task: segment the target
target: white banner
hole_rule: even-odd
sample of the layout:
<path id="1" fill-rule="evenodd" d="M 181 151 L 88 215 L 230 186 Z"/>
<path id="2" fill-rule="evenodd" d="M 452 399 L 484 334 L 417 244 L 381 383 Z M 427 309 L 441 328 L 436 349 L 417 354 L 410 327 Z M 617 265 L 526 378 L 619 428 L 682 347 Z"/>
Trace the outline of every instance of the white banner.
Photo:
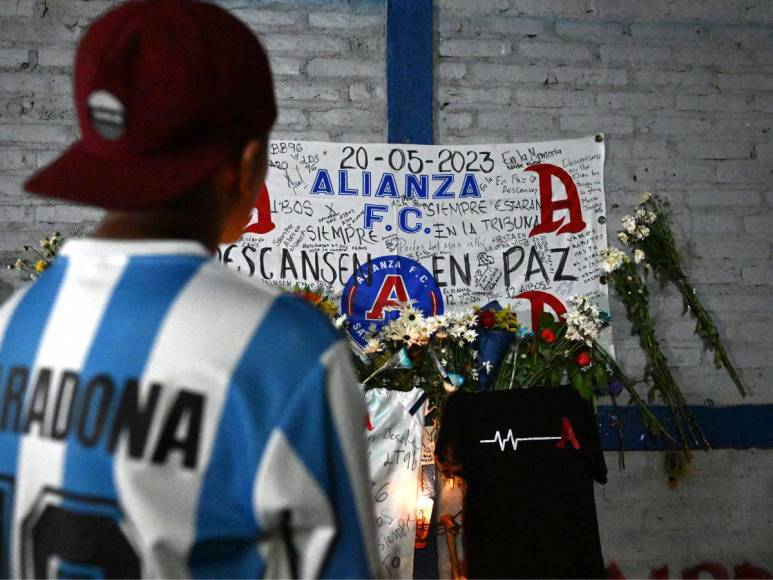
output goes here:
<path id="1" fill-rule="evenodd" d="M 220 248 L 220 259 L 229 266 L 273 284 L 323 286 L 341 297 L 341 311 L 349 315 L 351 336 L 362 344 L 369 329 L 397 314 L 383 308 L 404 300 L 413 300 L 427 315 L 497 300 L 502 304 L 513 304 L 525 322 L 536 320 L 544 309 L 560 316 L 570 295 L 588 294 L 602 309 L 608 311 L 608 297 L 597 254 L 606 244 L 606 213 L 603 183 L 604 146 L 601 135 L 569 140 L 518 144 L 434 146 L 277 141 L 270 142 L 270 169 L 267 182 L 242 239 L 235 245 Z"/>

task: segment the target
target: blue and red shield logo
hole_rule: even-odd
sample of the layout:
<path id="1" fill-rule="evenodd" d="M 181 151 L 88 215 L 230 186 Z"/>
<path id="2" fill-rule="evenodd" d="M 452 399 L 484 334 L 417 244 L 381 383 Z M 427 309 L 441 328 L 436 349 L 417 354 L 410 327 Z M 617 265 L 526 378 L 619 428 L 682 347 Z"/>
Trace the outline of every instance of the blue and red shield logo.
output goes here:
<path id="1" fill-rule="evenodd" d="M 365 346 L 372 327 L 379 331 L 388 321 L 398 318 L 399 314 L 396 310 L 389 309 L 403 302 L 412 301 L 414 306 L 428 316 L 443 314 L 444 307 L 442 295 L 432 274 L 418 262 L 401 256 L 392 255 L 372 259 L 358 268 L 345 285 L 342 297 L 341 312 L 347 315 L 349 322 L 349 333 L 358 344 Z"/>

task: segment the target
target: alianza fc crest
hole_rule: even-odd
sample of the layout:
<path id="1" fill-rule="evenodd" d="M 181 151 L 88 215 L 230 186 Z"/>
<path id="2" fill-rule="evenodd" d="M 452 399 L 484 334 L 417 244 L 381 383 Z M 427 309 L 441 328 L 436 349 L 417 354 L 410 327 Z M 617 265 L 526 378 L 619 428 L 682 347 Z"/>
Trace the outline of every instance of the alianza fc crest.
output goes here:
<path id="1" fill-rule="evenodd" d="M 345 285 L 342 297 L 341 312 L 347 315 L 349 322 L 349 333 L 358 344 L 365 346 L 371 328 L 375 326 L 376 330 L 380 330 L 388 321 L 395 319 L 400 315 L 392 308 L 397 306 L 402 302 L 412 301 L 414 307 L 423 312 L 427 316 L 442 314 L 444 309 L 442 295 L 432 274 L 418 262 L 401 256 L 390 255 L 372 259 L 358 268 Z"/>

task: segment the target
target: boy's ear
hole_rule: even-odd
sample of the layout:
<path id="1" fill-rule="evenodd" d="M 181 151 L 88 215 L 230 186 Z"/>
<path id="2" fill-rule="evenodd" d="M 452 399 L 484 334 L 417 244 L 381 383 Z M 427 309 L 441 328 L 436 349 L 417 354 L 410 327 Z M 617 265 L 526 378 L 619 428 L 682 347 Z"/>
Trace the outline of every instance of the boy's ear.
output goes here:
<path id="1" fill-rule="evenodd" d="M 243 148 L 240 162 L 239 183 L 239 190 L 242 195 L 251 195 L 254 201 L 265 179 L 267 170 L 267 139 L 250 139 Z"/>

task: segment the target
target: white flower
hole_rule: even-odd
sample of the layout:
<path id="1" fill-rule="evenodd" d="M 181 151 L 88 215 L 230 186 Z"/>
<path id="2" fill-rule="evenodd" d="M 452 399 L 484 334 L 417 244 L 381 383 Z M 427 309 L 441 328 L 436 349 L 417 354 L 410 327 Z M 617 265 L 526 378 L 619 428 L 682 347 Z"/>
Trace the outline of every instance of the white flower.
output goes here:
<path id="1" fill-rule="evenodd" d="M 641 203 L 647 203 L 651 201 L 652 197 L 652 193 L 650 192 L 644 192 L 641 196 Z"/>
<path id="2" fill-rule="evenodd" d="M 381 342 L 378 338 L 372 338 L 367 341 L 364 352 L 368 354 L 372 354 L 380 351 L 384 348 Z"/>
<path id="3" fill-rule="evenodd" d="M 405 304 L 400 306 L 400 316 L 398 320 L 404 324 L 409 326 L 412 325 L 420 325 L 424 323 L 424 316 L 422 312 L 416 309 L 410 304 Z"/>
<path id="4" fill-rule="evenodd" d="M 592 304 L 586 296 L 573 296 L 568 299 L 569 308 L 564 317 L 566 321 L 566 330 L 565 335 L 568 340 L 579 342 L 584 342 L 587 346 L 592 346 L 594 341 L 598 336 L 603 323 L 600 310 L 596 305 Z"/>
<path id="5" fill-rule="evenodd" d="M 637 230 L 637 237 L 642 236 L 638 239 L 643 239 L 649 236 L 650 232 L 650 228 L 646 226 L 639 226 Z"/>
<path id="6" fill-rule="evenodd" d="M 454 312 L 447 314 L 444 319 L 445 324 L 441 327 L 436 336 L 441 337 L 450 336 L 458 341 L 473 342 L 477 336 L 477 332 L 474 330 L 477 323 L 477 317 L 473 310 L 469 309 L 470 310 Z"/>
<path id="7" fill-rule="evenodd" d="M 472 308 L 465 310 L 453 312 L 447 315 L 448 320 L 450 324 L 455 324 L 469 326 L 471 327 L 477 325 L 477 316 Z"/>
<path id="8" fill-rule="evenodd" d="M 335 328 L 340 329 L 343 327 L 347 319 L 347 315 L 346 314 L 342 314 L 334 319 L 334 324 Z"/>
<path id="9" fill-rule="evenodd" d="M 644 219 L 643 220 L 645 223 L 650 224 L 654 223 L 657 217 L 656 213 L 651 210 L 646 210 Z"/>
<path id="10" fill-rule="evenodd" d="M 386 339 L 398 342 L 403 342 L 408 345 L 412 345 L 416 343 L 419 337 L 419 334 L 414 326 L 407 325 L 398 319 L 393 321 L 382 330 L 382 334 Z"/>
<path id="11" fill-rule="evenodd" d="M 644 252 L 640 249 L 636 248 L 634 252 L 634 259 L 636 264 L 638 264 L 645 260 L 646 256 Z"/>
<path id="12" fill-rule="evenodd" d="M 423 323 L 425 331 L 428 335 L 433 335 L 441 328 L 441 324 L 437 317 L 428 317 L 424 319 Z"/>
<path id="13" fill-rule="evenodd" d="M 629 260 L 628 256 L 620 250 L 612 247 L 609 247 L 601 250 L 600 255 L 602 259 L 602 267 L 605 272 L 609 273 L 613 272 Z"/>
<path id="14" fill-rule="evenodd" d="M 465 329 L 463 326 L 459 325 L 453 325 L 449 330 L 449 334 L 454 338 L 460 339 L 464 333 Z"/>
<path id="15" fill-rule="evenodd" d="M 487 371 L 485 372 L 490 373 L 493 366 L 490 361 L 485 361 L 480 365 Z"/>
<path id="16" fill-rule="evenodd" d="M 625 231 L 632 234 L 636 231 L 637 225 L 636 220 L 633 216 L 627 215 L 622 219 L 622 223 Z"/>
<path id="17" fill-rule="evenodd" d="M 619 232 L 617 236 L 617 237 L 622 243 L 627 244 L 629 243 L 629 239 L 628 235 L 624 232 Z"/>
<path id="18" fill-rule="evenodd" d="M 573 326 L 568 327 L 565 335 L 568 340 L 577 341 L 582 341 L 583 339 L 577 328 Z"/>
<path id="19" fill-rule="evenodd" d="M 437 326 L 437 320 L 427 325 L 427 320 L 421 312 L 413 307 L 411 302 L 402 303 L 397 307 L 393 307 L 393 310 L 399 310 L 400 316 L 382 329 L 381 334 L 382 338 L 398 342 L 403 342 L 410 346 L 427 344 L 433 329 Z"/>

